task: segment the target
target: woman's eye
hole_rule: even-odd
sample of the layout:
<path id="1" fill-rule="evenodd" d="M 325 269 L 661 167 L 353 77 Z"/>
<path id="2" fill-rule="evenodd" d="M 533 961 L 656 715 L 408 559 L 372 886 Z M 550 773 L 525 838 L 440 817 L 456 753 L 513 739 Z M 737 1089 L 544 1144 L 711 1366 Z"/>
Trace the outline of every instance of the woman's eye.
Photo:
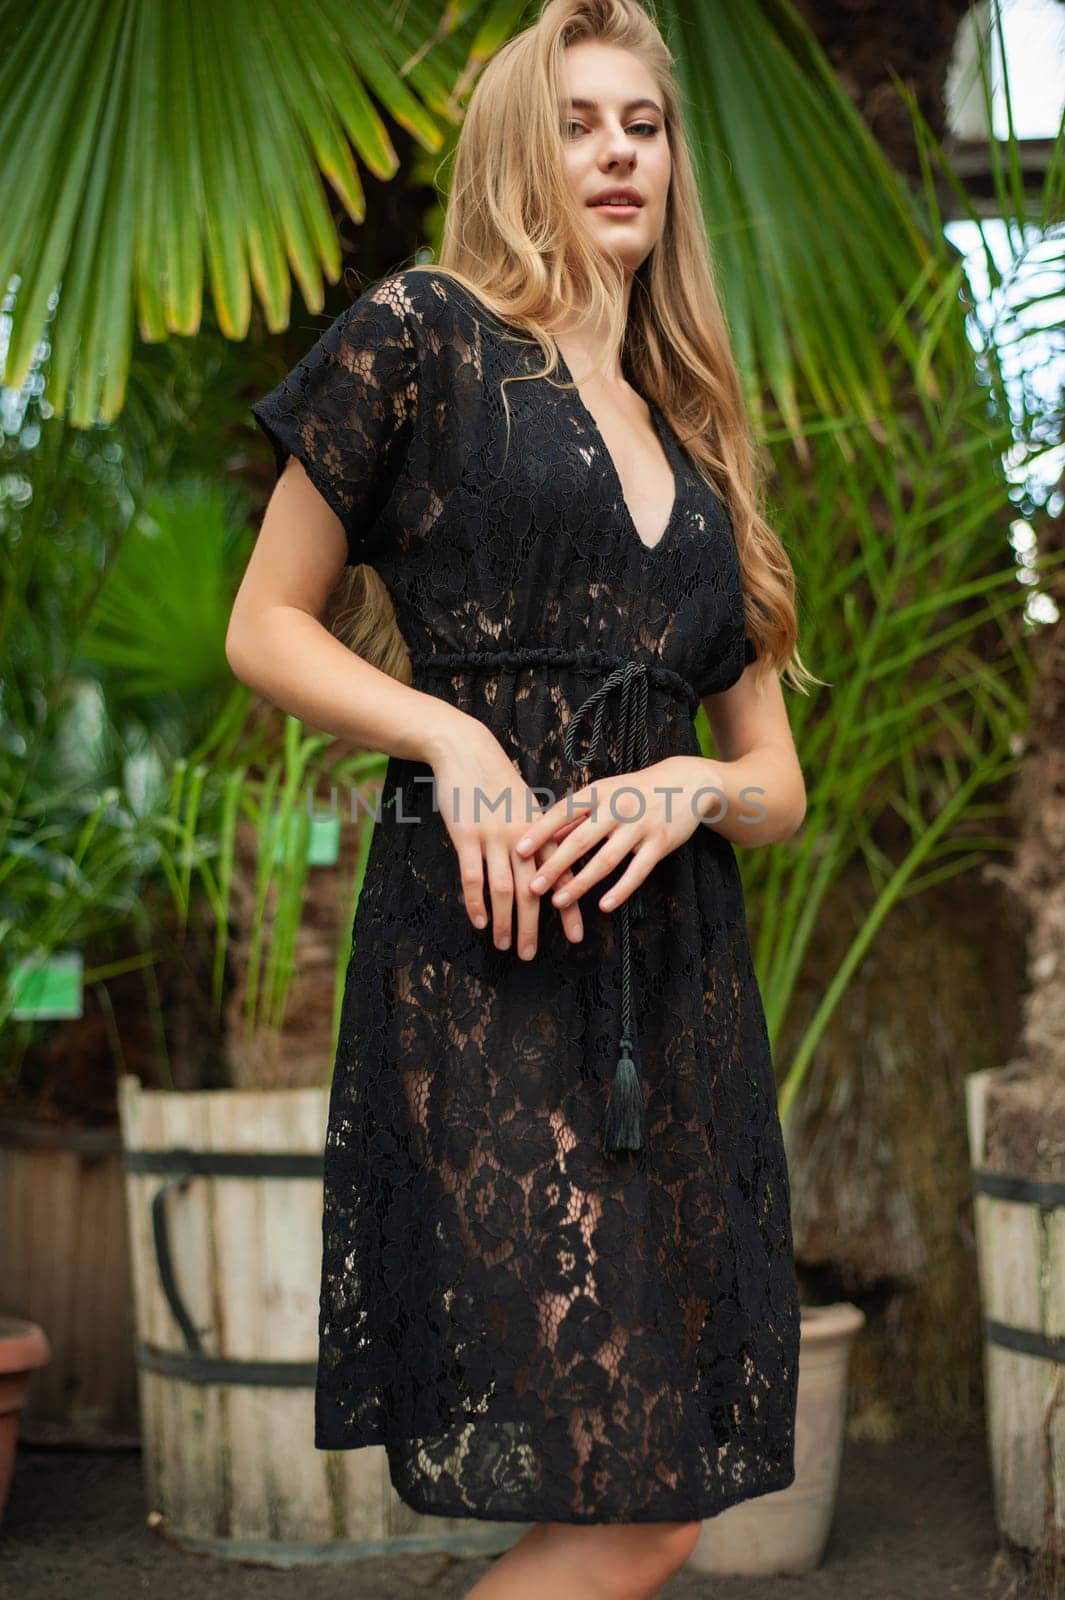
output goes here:
<path id="1" fill-rule="evenodd" d="M 647 130 L 644 136 L 654 136 L 660 131 L 658 125 L 644 121 L 631 125 L 633 129 Z M 564 130 L 568 137 L 574 130 L 581 131 L 583 126 L 579 121 L 571 120 L 564 123 Z"/>

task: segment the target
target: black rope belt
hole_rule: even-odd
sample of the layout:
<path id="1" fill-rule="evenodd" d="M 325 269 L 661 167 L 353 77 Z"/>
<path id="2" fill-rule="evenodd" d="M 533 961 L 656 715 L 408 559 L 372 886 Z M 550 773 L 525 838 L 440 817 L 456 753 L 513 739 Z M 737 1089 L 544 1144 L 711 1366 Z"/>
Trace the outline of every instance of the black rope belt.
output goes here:
<path id="1" fill-rule="evenodd" d="M 617 696 L 617 776 L 650 765 L 648 721 L 649 685 L 653 684 L 685 700 L 693 715 L 699 704 L 698 693 L 685 677 L 659 664 L 622 659 L 603 651 L 534 647 L 516 649 L 412 655 L 412 666 L 424 672 L 449 675 L 483 669 L 494 671 L 542 666 L 570 668 L 602 680 L 572 714 L 565 731 L 564 750 L 571 763 L 583 765 L 607 753 L 603 742 L 607 712 L 613 696 Z M 639 1149 L 643 1142 L 644 1101 L 635 1024 L 634 989 L 631 955 L 631 919 L 644 911 L 639 890 L 622 902 L 617 914 L 619 919 L 621 1018 L 618 1060 L 604 1124 L 604 1148 L 608 1151 Z M 577 734 L 588 717 L 593 717 L 590 744 L 578 763 L 576 749 Z"/>

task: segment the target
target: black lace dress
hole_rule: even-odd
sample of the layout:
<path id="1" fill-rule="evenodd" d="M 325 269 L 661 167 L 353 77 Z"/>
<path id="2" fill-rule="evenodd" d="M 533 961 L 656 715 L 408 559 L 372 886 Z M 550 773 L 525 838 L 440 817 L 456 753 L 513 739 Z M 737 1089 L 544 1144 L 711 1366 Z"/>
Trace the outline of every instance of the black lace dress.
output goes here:
<path id="1" fill-rule="evenodd" d="M 626 915 L 597 909 L 624 862 L 581 899 L 585 938 L 571 945 L 554 906 L 541 904 L 537 956 L 528 963 L 472 926 L 462 900 L 457 861 L 426 764 L 391 757 L 354 923 L 326 1138 L 315 1446 L 330 1451 L 383 1443 L 398 1495 L 420 1513 L 499 1520 L 601 1523 L 699 1519 L 792 1482 L 800 1331 L 788 1177 L 769 1042 L 752 960 L 733 846 L 708 824 L 655 866 Z M 253 413 L 275 449 L 278 471 L 292 452 L 346 528 L 352 563 L 372 563 L 390 589 L 417 686 L 486 723 L 541 802 L 674 754 L 700 755 L 693 719 L 700 698 L 731 686 L 751 658 L 731 520 L 655 406 L 653 418 L 676 478 L 673 511 L 658 543 L 644 544 L 627 509 L 614 462 L 580 396 L 542 379 L 508 383 L 510 440 L 499 380 L 537 369 L 541 352 L 441 270 L 394 272 L 365 291 Z M 607 1141 L 609 1107 L 622 1056 L 637 1098 L 637 1124 Z"/>

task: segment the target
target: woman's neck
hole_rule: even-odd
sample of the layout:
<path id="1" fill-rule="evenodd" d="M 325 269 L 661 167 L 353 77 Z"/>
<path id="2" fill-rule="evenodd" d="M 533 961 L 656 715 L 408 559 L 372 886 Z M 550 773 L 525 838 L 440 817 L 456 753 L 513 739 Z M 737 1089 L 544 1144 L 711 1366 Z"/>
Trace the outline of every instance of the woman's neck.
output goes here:
<path id="1" fill-rule="evenodd" d="M 556 338 L 567 365 L 576 382 L 580 384 L 599 360 L 606 343 L 608 332 L 605 322 L 597 323 L 586 317 L 565 324 L 556 330 Z M 619 359 L 598 381 L 607 386 L 628 388 Z M 624 290 L 626 319 L 628 314 L 631 294 L 631 279 L 627 279 Z"/>

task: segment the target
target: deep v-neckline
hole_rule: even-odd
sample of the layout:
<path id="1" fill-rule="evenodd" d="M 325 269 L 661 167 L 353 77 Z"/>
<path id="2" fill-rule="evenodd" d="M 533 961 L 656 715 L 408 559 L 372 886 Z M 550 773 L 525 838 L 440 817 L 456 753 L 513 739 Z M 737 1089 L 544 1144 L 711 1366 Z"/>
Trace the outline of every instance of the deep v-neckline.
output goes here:
<path id="1" fill-rule="evenodd" d="M 648 544 L 639 533 L 629 507 L 618 470 L 598 423 L 583 399 L 560 349 L 558 349 L 558 369 L 564 381 L 572 385 L 570 390 L 577 413 L 584 420 L 603 465 L 605 474 L 620 507 L 626 534 L 644 556 L 650 558 L 657 556 L 668 544 L 679 520 L 687 479 L 680 448 L 664 415 L 654 401 L 646 401 L 655 427 L 673 474 L 673 500 L 665 526 L 658 540 L 653 544 Z M 511 323 L 489 308 L 481 298 L 464 285 L 460 285 L 472 301 L 475 311 L 501 328 L 519 330 L 523 337 L 521 343 L 529 343 L 528 336 L 522 325 Z"/>
<path id="2" fill-rule="evenodd" d="M 635 524 L 615 461 L 597 421 L 583 399 L 562 353 L 559 348 L 558 367 L 564 382 L 573 385 L 569 392 L 580 415 L 585 419 L 621 508 L 627 531 L 645 555 L 654 556 L 667 543 L 675 525 L 680 506 L 684 481 L 667 421 L 654 401 L 645 400 L 673 477 L 673 498 L 667 520 L 658 539 L 652 544 L 644 540 Z"/>

